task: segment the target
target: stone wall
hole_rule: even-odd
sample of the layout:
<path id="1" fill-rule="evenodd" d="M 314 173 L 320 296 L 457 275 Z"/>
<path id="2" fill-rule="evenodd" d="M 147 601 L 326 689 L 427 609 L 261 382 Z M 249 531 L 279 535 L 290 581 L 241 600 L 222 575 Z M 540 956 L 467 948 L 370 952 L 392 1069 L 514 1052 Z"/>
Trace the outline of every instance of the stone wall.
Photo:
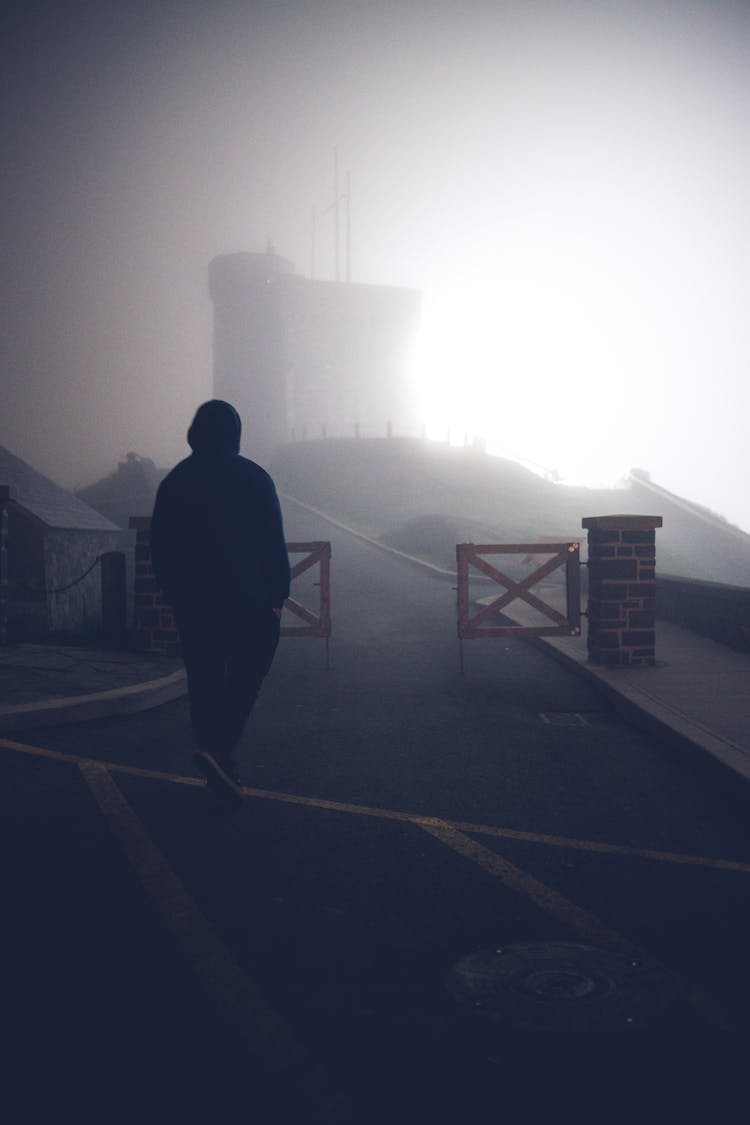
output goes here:
<path id="1" fill-rule="evenodd" d="M 120 532 L 47 529 L 44 534 L 44 575 L 48 598 L 48 628 L 52 634 L 95 635 L 100 633 L 102 626 L 102 584 L 100 566 L 98 560 L 102 553 L 118 550 L 121 544 Z M 93 563 L 93 568 L 79 581 Z"/>
<path id="2" fill-rule="evenodd" d="M 750 588 L 659 574 L 656 583 L 656 610 L 657 616 L 739 650 L 750 651 Z"/>
<path id="3" fill-rule="evenodd" d="M 11 500 L 6 506 L 8 525 L 6 553 L 7 578 L 6 595 L 7 635 L 11 642 L 42 640 L 49 631 L 48 601 L 45 584 L 45 564 L 43 526 Z"/>
<path id="4" fill-rule="evenodd" d="M 134 617 L 135 641 L 137 648 L 173 657 L 182 655 L 172 607 L 165 601 L 153 575 L 150 545 L 150 517 L 130 517 L 130 528 L 136 530 L 134 597 Z"/>

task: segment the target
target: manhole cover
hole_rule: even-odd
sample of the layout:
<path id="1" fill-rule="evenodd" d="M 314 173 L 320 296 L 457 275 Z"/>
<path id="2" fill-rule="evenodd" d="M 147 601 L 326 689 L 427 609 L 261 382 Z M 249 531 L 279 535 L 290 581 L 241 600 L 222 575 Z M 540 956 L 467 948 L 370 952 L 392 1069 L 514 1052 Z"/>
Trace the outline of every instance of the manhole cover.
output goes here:
<path id="1" fill-rule="evenodd" d="M 500 1027 L 542 1031 L 621 1031 L 630 1026 L 643 1028 L 654 1027 L 675 1004 L 674 987 L 663 972 L 633 959 L 591 946 L 564 942 L 552 942 L 490 947 L 467 956 L 455 965 L 446 978 L 447 990 L 461 1006 Z"/>

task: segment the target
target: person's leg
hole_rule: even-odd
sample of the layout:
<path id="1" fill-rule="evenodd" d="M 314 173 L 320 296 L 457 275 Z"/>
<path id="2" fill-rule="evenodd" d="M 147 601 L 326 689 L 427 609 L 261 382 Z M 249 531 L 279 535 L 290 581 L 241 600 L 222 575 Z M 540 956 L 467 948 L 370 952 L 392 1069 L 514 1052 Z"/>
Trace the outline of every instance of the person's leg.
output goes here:
<path id="1" fill-rule="evenodd" d="M 231 632 L 227 653 L 223 722 L 222 727 L 222 744 L 216 748 L 222 755 L 230 758 L 240 738 L 259 693 L 263 680 L 269 671 L 279 642 L 280 624 L 278 617 L 269 609 L 236 616 Z"/>
<path id="2" fill-rule="evenodd" d="M 182 610 L 177 616 L 183 659 L 187 675 L 190 713 L 195 742 L 200 751 L 213 752 L 217 739 L 221 739 L 222 716 L 225 709 L 225 657 L 223 637 L 215 622 L 208 613 Z"/>
<path id="3" fill-rule="evenodd" d="M 242 800 L 242 793 L 230 756 L 223 756 L 221 748 L 226 744 L 225 726 L 227 709 L 226 696 L 226 631 L 216 617 L 197 612 L 183 613 L 178 617 L 184 661 L 187 673 L 190 714 L 196 746 L 194 764 L 205 779 L 210 790 L 222 799 Z"/>

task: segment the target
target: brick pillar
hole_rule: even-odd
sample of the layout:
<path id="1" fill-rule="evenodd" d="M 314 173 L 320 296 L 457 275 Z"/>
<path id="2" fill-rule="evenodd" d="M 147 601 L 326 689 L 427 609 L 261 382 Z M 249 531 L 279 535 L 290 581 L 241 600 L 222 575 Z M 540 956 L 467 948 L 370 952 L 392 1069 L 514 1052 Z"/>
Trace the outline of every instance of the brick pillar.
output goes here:
<path id="1" fill-rule="evenodd" d="M 583 518 L 582 526 L 588 530 L 588 576 L 589 580 L 588 631 L 588 652 L 591 662 L 612 666 L 653 665 L 655 661 L 655 529 L 662 526 L 662 516 L 613 515 Z"/>
<path id="2" fill-rule="evenodd" d="M 156 652 L 166 656 L 178 656 L 182 653 L 172 607 L 164 601 L 153 574 L 149 536 L 151 517 L 130 517 L 129 527 L 136 530 L 134 605 L 135 628 L 138 647 L 142 650 Z"/>

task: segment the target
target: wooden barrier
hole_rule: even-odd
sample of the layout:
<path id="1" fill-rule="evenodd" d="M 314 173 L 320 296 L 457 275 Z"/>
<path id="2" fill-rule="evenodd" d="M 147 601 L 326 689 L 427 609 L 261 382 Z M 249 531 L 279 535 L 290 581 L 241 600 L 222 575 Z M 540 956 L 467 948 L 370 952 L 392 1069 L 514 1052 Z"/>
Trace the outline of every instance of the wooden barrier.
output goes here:
<path id="1" fill-rule="evenodd" d="M 330 591 L 330 571 L 331 545 L 329 541 L 313 541 L 309 542 L 287 542 L 287 550 L 290 555 L 301 554 L 305 556 L 293 565 L 291 569 L 292 581 L 300 575 L 315 566 L 319 568 L 317 585 L 319 589 L 319 603 L 316 612 L 290 596 L 284 603 L 284 609 L 303 622 L 302 625 L 287 626 L 282 624 L 281 636 L 307 636 L 324 638 L 326 642 L 326 666 L 329 666 L 329 640 L 331 632 Z"/>
<path id="2" fill-rule="evenodd" d="M 523 638 L 560 635 L 576 636 L 580 634 L 580 544 L 576 542 L 539 542 L 531 544 L 492 544 L 478 545 L 466 543 L 457 545 L 457 605 L 458 635 L 461 646 L 461 670 L 463 674 L 463 652 L 462 643 L 464 639 L 519 637 Z M 511 578 L 484 557 L 497 555 L 552 556 L 521 580 Z M 558 568 L 564 568 L 566 577 L 566 615 L 531 590 Z M 505 592 L 490 600 L 485 599 L 481 608 L 472 613 L 470 606 L 470 566 L 474 568 L 487 579 L 503 587 Z M 524 602 L 550 620 L 550 624 L 525 625 L 516 623 L 498 624 L 495 618 L 515 601 Z"/>

